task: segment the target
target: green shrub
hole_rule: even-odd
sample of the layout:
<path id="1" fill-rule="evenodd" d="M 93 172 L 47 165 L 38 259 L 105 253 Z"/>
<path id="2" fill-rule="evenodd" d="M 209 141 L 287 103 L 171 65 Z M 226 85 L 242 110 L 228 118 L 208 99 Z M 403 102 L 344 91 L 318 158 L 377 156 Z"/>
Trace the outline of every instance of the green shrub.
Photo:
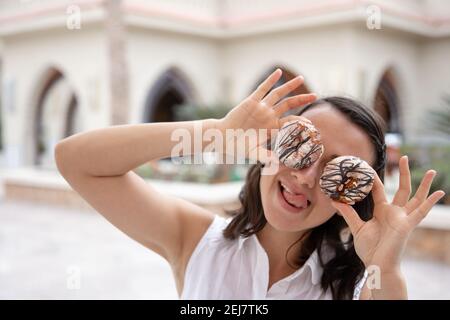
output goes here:
<path id="1" fill-rule="evenodd" d="M 442 101 L 443 99 L 443 104 L 438 108 L 433 109 L 427 113 L 428 115 L 427 122 L 429 122 L 431 130 L 445 136 L 450 137 L 450 95 L 443 95 Z"/>
<path id="2" fill-rule="evenodd" d="M 433 181 L 432 185 L 430 189 L 430 193 L 439 190 L 443 190 L 447 196 L 440 200 L 440 203 L 448 203 L 450 194 L 450 145 L 404 145 L 401 149 L 402 154 L 408 155 L 410 164 L 411 176 L 412 194 L 415 193 L 426 171 L 431 169 L 435 170 L 437 174 Z"/>
<path id="3" fill-rule="evenodd" d="M 206 119 L 219 119 L 223 117 L 231 110 L 230 106 L 225 104 L 207 105 L 185 104 L 176 107 L 175 110 L 175 121 L 184 121 Z"/>

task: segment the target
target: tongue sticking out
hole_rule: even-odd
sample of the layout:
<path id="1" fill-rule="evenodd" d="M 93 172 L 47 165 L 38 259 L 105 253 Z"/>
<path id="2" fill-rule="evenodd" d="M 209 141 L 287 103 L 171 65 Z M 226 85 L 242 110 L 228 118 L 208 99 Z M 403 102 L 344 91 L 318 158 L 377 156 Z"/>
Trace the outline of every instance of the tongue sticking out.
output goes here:
<path id="1" fill-rule="evenodd" d="M 283 194 L 285 198 L 290 204 L 300 208 L 306 208 L 307 206 L 307 199 L 305 195 L 295 195 L 290 193 L 285 190 L 283 190 Z"/>

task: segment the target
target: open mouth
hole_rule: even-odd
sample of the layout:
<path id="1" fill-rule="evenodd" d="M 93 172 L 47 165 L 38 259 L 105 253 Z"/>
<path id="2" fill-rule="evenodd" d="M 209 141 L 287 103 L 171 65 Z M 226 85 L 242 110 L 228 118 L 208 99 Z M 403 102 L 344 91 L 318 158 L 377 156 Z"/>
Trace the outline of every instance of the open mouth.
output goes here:
<path id="1" fill-rule="evenodd" d="M 278 185 L 279 189 L 281 205 L 285 208 L 289 210 L 289 211 L 298 212 L 308 207 L 311 203 L 306 197 L 305 195 L 301 194 L 296 194 L 292 192 L 289 188 L 281 183 L 281 181 L 278 181 Z"/>

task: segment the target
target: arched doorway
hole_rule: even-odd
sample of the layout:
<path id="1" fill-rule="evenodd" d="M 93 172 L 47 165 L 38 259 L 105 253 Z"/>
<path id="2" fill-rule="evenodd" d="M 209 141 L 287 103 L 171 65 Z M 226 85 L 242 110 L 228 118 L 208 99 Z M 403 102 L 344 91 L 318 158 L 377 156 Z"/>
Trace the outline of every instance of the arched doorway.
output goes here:
<path id="1" fill-rule="evenodd" d="M 3 75 L 2 71 L 3 71 L 2 59 L 0 56 L 0 164 L 2 164 L 2 159 L 3 143 L 4 145 L 3 138 L 3 114 L 2 115 L 3 109 L 3 102 L 2 104 L 3 95 L 2 91 L 3 87 L 1 84 L 3 83 Z"/>
<path id="2" fill-rule="evenodd" d="M 179 118 L 177 112 L 182 105 L 191 104 L 194 100 L 194 96 L 192 87 L 187 77 L 177 68 L 171 67 L 160 75 L 149 91 L 145 103 L 143 117 L 143 123 L 156 122 L 169 122 L 183 120 Z M 176 179 L 177 172 L 180 172 L 180 167 L 173 164 L 170 157 L 159 159 L 147 162 L 153 177 L 164 179 Z M 186 156 L 190 159 L 192 157 Z"/>
<path id="3" fill-rule="evenodd" d="M 37 100 L 37 105 L 35 115 L 33 140 L 34 158 L 34 165 L 40 168 L 53 169 L 57 168 L 54 162 L 53 150 L 56 144 L 62 139 L 77 132 L 81 132 L 81 124 L 78 104 L 78 100 L 73 89 L 61 71 L 55 68 L 50 68 L 45 74 Z"/>
<path id="4" fill-rule="evenodd" d="M 401 155 L 400 148 L 402 141 L 402 132 L 400 122 L 400 111 L 399 100 L 397 92 L 397 85 L 393 70 L 389 67 L 383 74 L 380 80 L 375 96 L 373 108 L 384 120 L 387 126 L 385 139 L 387 148 L 386 178 L 393 176 L 398 167 L 398 162 Z"/>
<path id="5" fill-rule="evenodd" d="M 278 68 L 283 72 L 281 77 L 274 86 L 272 90 L 276 88 L 298 76 L 298 75 L 285 67 L 280 65 L 276 65 L 265 72 L 255 85 L 253 90 L 262 82 L 272 73 Z M 294 90 L 288 95 L 286 97 L 310 93 L 308 86 L 304 83 Z M 284 114 L 286 115 L 294 114 L 299 110 L 291 109 Z"/>
<path id="6" fill-rule="evenodd" d="M 184 104 L 193 103 L 193 91 L 186 77 L 176 68 L 170 68 L 160 76 L 150 90 L 145 103 L 143 122 L 165 122 L 174 121 L 176 117 L 177 108 Z"/>
<path id="7" fill-rule="evenodd" d="M 374 109 L 385 121 L 387 125 L 387 132 L 401 134 L 399 107 L 399 103 L 397 91 L 397 86 L 393 72 L 390 68 L 383 73 L 376 92 L 374 103 Z"/>
<path id="8" fill-rule="evenodd" d="M 75 95 L 76 94 L 72 94 L 66 114 L 65 122 L 64 137 L 67 137 L 81 131 L 81 127 L 80 118 L 79 112 L 78 101 Z"/>

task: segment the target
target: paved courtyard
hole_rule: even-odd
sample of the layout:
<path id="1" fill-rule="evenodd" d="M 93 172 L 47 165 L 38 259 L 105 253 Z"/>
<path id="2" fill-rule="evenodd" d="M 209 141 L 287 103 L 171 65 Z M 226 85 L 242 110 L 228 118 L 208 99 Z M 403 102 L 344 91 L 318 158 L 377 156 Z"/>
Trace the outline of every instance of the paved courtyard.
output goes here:
<path id="1" fill-rule="evenodd" d="M 177 299 L 177 294 L 169 265 L 160 257 L 127 237 L 110 224 L 100 215 L 95 213 L 27 203 L 7 202 L 0 201 L 0 299 Z M 433 262 L 407 258 L 403 267 L 408 283 L 410 299 L 450 299 L 450 266 Z"/>

